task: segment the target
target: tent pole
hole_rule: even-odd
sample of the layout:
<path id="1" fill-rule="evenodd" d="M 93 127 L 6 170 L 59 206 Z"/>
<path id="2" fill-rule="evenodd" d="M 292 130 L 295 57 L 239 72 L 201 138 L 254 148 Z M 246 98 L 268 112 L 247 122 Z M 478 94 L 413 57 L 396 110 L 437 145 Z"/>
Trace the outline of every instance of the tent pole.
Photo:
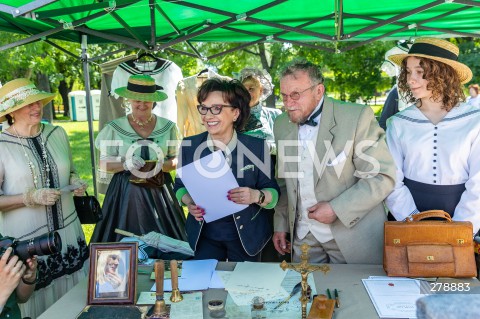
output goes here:
<path id="1" fill-rule="evenodd" d="M 88 63 L 87 44 L 87 35 L 83 34 L 81 36 L 81 57 L 83 69 L 84 76 L 84 80 L 86 95 L 86 102 L 87 116 L 89 131 L 89 139 L 91 156 L 92 172 L 93 185 L 94 191 L 94 195 L 97 197 L 96 171 L 95 158 L 94 137 L 93 120 L 92 102 L 91 97 L 90 86 L 89 67 Z"/>

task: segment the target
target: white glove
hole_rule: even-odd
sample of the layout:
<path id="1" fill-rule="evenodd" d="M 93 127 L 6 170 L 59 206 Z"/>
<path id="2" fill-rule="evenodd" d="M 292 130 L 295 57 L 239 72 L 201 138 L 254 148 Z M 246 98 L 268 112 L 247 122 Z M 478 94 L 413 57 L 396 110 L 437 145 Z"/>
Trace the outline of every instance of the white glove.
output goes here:
<path id="1" fill-rule="evenodd" d="M 48 188 L 43 188 L 39 189 L 30 189 L 26 191 L 23 195 L 23 203 L 28 207 L 39 205 L 51 206 L 55 204 L 55 203 L 60 197 L 61 193 L 59 190 Z"/>
<path id="2" fill-rule="evenodd" d="M 145 160 L 142 158 L 136 155 L 132 155 L 130 158 L 126 158 L 123 164 L 124 171 L 125 170 L 134 170 L 132 169 L 138 170 L 144 166 L 145 164 Z"/>

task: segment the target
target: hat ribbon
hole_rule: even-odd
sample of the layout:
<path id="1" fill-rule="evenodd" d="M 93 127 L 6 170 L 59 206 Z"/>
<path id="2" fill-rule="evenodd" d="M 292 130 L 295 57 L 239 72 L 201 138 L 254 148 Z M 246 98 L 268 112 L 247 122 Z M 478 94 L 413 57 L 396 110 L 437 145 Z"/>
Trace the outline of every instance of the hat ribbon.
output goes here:
<path id="1" fill-rule="evenodd" d="M 140 85 L 132 83 L 129 82 L 127 85 L 127 90 L 139 93 L 155 93 L 157 90 L 162 89 L 164 89 L 162 87 L 155 84 L 153 85 Z"/>
<path id="2" fill-rule="evenodd" d="M 440 58 L 444 58 L 452 60 L 457 61 L 458 57 L 455 53 L 453 53 L 450 51 L 434 45 L 427 43 L 414 43 L 410 49 L 408 53 L 409 54 L 422 54 L 436 57 Z"/>
<path id="3" fill-rule="evenodd" d="M 17 104 L 19 104 L 28 97 L 36 94 L 43 93 L 39 90 L 38 90 L 34 84 L 29 84 L 18 88 L 10 92 L 4 96 L 0 98 L 0 110 L 4 111 L 12 107 Z"/>

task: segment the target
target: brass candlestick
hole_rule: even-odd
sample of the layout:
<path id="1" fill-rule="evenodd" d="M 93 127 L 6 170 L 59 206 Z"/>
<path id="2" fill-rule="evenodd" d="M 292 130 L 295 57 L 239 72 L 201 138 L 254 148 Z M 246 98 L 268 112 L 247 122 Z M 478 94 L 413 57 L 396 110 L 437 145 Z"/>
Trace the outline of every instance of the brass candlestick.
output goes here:
<path id="1" fill-rule="evenodd" d="M 163 260 L 156 260 L 154 267 L 155 271 L 156 293 L 156 299 L 151 315 L 146 316 L 149 319 L 162 319 L 169 318 L 169 313 L 166 306 L 164 298 L 164 274 L 165 266 Z"/>
<path id="2" fill-rule="evenodd" d="M 303 243 L 301 246 L 302 253 L 300 258 L 301 262 L 298 264 L 289 264 L 284 260 L 279 266 L 284 270 L 291 269 L 301 274 L 301 278 L 302 293 L 300 298 L 302 310 L 302 319 L 307 319 L 307 304 L 309 299 L 307 294 L 308 288 L 307 278 L 310 273 L 319 270 L 326 274 L 330 269 L 329 265 L 325 265 L 313 266 L 308 264 L 308 252 L 310 248 L 307 244 Z"/>
<path id="3" fill-rule="evenodd" d="M 171 260 L 170 263 L 171 276 L 172 290 L 170 301 L 175 303 L 183 300 L 183 296 L 181 294 L 179 289 L 178 276 L 178 264 L 177 260 Z"/>

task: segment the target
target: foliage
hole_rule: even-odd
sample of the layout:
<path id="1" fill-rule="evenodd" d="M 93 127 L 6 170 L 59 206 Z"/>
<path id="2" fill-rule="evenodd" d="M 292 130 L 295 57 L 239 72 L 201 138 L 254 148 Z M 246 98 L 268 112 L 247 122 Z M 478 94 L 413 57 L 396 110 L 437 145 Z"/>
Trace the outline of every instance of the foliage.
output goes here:
<path id="1" fill-rule="evenodd" d="M 473 77 L 471 81 L 466 85 L 471 84 L 480 83 L 480 39 L 474 39 L 468 38 L 470 39 L 458 39 L 457 42 L 460 50 L 459 61 L 469 66 L 473 73 Z"/>
<path id="2" fill-rule="evenodd" d="M 304 58 L 321 66 L 326 77 L 327 92 L 343 100 L 355 101 L 360 99 L 367 103 L 375 96 L 391 87 L 393 80 L 382 73 L 380 67 L 383 62 L 385 52 L 396 44 L 392 41 L 386 42 L 376 41 L 342 53 L 345 46 L 349 46 L 354 42 L 332 43 L 311 43 L 304 47 L 287 43 L 271 42 L 256 44 L 233 51 L 244 44 L 227 42 L 205 43 L 195 42 L 191 44 L 205 57 L 196 59 L 178 52 L 196 53 L 185 43 L 179 43 L 168 49 L 153 53 L 158 57 L 171 60 L 181 67 L 184 77 L 192 76 L 207 67 L 222 75 L 233 77 L 244 67 L 257 67 L 265 69 L 271 74 L 275 87 L 274 94 L 279 95 L 279 82 L 278 73 L 283 64 L 295 58 Z M 71 91 L 84 89 L 82 64 L 79 58 L 73 57 L 43 41 L 32 43 L 0 52 L 0 69 L 5 70 L 0 77 L 0 81 L 4 82 L 19 77 L 31 77 L 36 73 L 47 73 L 54 92 L 59 91 L 64 99 L 58 98 L 57 104 L 64 104 L 68 112 L 67 94 Z M 459 44 L 461 53 L 459 60 L 472 68 L 474 78 L 471 83 L 480 83 L 480 40 L 468 38 L 450 40 Z M 97 60 L 89 64 L 91 88 L 100 88 L 101 74 L 100 64 L 130 54 L 137 54 L 139 50 L 126 50 Z M 102 56 L 122 48 L 122 44 L 108 44 L 102 45 L 92 44 L 88 46 L 88 57 Z M 79 57 L 81 53 L 80 44 L 54 40 L 50 41 Z M 25 37 L 9 33 L 0 32 L 0 44 L 12 43 Z M 339 49 L 338 53 L 331 53 L 320 48 Z M 270 107 L 275 103 L 274 95 L 267 102 Z"/>
<path id="3" fill-rule="evenodd" d="M 360 98 L 366 102 L 370 101 L 376 93 L 389 87 L 389 79 L 382 79 L 381 63 L 383 63 L 385 52 L 393 46 L 393 43 L 379 42 L 376 42 L 348 51 L 335 54 L 323 54 L 325 66 L 334 73 L 330 89 L 339 94 L 341 100 L 347 100 L 354 102 Z M 341 43 L 338 48 L 340 50 L 351 43 Z"/>
<path id="4" fill-rule="evenodd" d="M 54 62 L 47 56 L 51 49 L 49 45 L 42 41 L 39 41 L 10 49 L 4 51 L 0 51 L 0 69 L 4 71 L 0 74 L 0 80 L 4 83 L 13 79 L 22 77 L 34 79 L 33 75 L 36 73 L 44 73 L 48 74 L 55 70 Z M 25 36 L 4 32 L 0 32 L 0 45 L 4 45 L 18 41 L 24 38 Z"/>
<path id="5" fill-rule="evenodd" d="M 220 74 L 236 78 L 241 70 L 246 67 L 253 67 L 265 69 L 272 77 L 275 88 L 274 92 L 277 96 L 279 93 L 279 80 L 277 75 L 280 68 L 288 59 L 296 53 L 294 48 L 277 42 L 272 43 L 262 43 L 250 46 L 237 51 L 215 57 L 213 57 L 221 52 L 226 52 L 236 48 L 241 44 L 235 43 L 206 43 L 202 44 L 202 49 L 206 52 L 208 57 L 212 57 L 206 62 L 207 66 L 211 67 Z M 268 100 L 266 105 L 273 107 L 275 102 L 274 94 Z"/>

